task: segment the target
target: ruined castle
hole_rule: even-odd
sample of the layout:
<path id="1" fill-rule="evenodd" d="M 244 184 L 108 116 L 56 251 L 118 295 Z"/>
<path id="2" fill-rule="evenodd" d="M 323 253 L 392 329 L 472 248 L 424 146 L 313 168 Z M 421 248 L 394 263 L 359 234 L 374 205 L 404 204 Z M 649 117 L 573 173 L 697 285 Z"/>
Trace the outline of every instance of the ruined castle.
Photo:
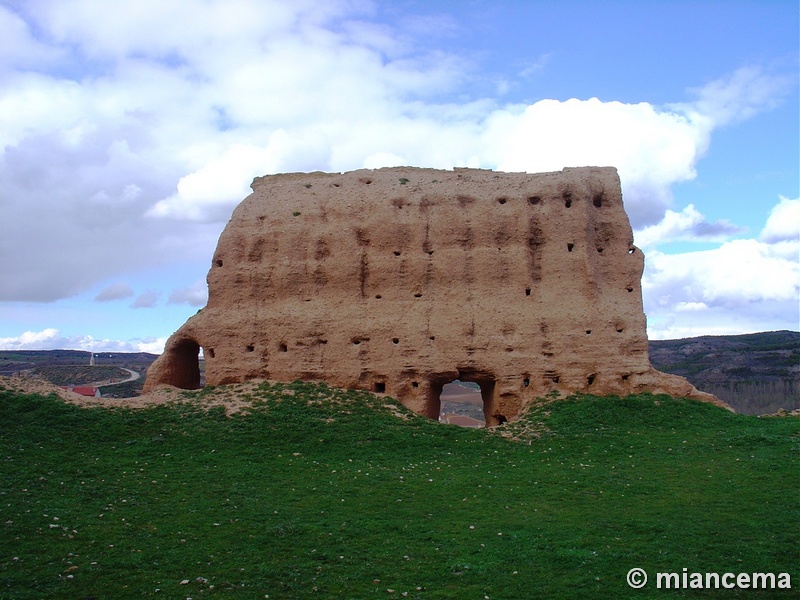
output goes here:
<path id="1" fill-rule="evenodd" d="M 168 339 L 164 353 L 149 370 L 145 391 L 162 384 L 192 389 L 200 385 L 198 354 L 202 347 L 207 385 L 216 385 L 253 379 L 320 380 L 337 387 L 365 389 L 395 397 L 416 412 L 437 419 L 441 386 L 455 379 L 479 383 L 488 426 L 516 418 L 529 403 L 550 393 L 626 394 L 647 391 L 712 400 L 679 377 L 656 372 L 650 365 L 640 283 L 644 262 L 623 206 L 619 178 L 614 168 L 573 168 L 542 174 L 504 173 L 474 169 L 437 170 L 404 167 L 336 173 L 293 173 L 256 178 L 252 194 L 237 207 L 220 238 L 208 275 L 209 303 Z"/>

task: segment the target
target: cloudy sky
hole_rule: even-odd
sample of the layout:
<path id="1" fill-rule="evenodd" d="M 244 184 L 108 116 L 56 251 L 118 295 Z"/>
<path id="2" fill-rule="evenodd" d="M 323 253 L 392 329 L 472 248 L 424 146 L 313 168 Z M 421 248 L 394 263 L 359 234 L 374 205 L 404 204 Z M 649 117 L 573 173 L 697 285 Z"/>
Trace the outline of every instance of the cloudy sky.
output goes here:
<path id="1" fill-rule="evenodd" d="M 787 1 L 353 0 L 0 0 L 0 348 L 160 351 L 166 338 L 206 302 L 205 275 L 219 234 L 254 176 L 289 171 L 335 171 L 402 165 L 443 168 L 463 166 L 534 172 L 584 165 L 614 165 L 620 170 L 625 204 L 646 259 L 643 292 L 651 339 L 799 328 L 800 246 L 798 52 L 798 2 Z"/>

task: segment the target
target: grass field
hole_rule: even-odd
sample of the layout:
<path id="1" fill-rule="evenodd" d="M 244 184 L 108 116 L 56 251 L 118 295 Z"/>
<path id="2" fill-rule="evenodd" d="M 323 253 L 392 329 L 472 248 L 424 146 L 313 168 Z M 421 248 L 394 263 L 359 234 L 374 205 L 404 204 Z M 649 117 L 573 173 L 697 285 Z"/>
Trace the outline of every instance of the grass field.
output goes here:
<path id="1" fill-rule="evenodd" d="M 800 419 L 737 416 L 711 405 L 659 396 L 616 398 L 583 397 L 551 403 L 532 410 L 526 420 L 491 431 L 447 426 L 382 406 L 371 394 L 339 391 L 317 384 L 260 385 L 249 413 L 226 417 L 223 409 L 201 410 L 201 403 L 220 389 L 184 393 L 184 403 L 139 410 L 77 408 L 50 397 L 0 393 L 0 598 L 367 598 L 483 599 L 712 597 L 717 598 L 794 598 L 800 585 Z M 683 572 L 790 573 L 792 590 L 658 590 L 655 572 Z M 628 588 L 625 576 L 632 567 L 645 568 L 652 580 L 642 590 Z"/>

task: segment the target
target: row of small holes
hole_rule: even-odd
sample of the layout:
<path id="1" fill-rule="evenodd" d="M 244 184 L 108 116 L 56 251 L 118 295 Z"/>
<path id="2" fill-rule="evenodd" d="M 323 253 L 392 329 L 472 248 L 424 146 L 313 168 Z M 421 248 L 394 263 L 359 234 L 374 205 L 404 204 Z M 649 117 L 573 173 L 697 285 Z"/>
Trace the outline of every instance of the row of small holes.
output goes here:
<path id="1" fill-rule="evenodd" d="M 527 199 L 530 205 L 537 205 L 541 203 L 541 196 L 531 196 Z M 570 208 L 572 204 L 572 198 L 571 194 L 567 193 L 563 195 L 565 202 L 565 207 Z M 598 208 L 602 206 L 602 195 L 596 195 L 593 199 L 593 205 Z M 497 201 L 500 205 L 504 205 L 508 202 L 508 197 L 498 197 Z M 359 181 L 365 184 L 371 184 L 373 180 L 365 178 L 361 178 Z M 396 208 L 402 208 L 404 204 L 397 202 L 394 204 Z"/>
<path id="2" fill-rule="evenodd" d="M 281 343 L 279 346 L 279 351 L 284 352 L 288 352 L 288 347 L 286 343 Z M 210 358 L 214 358 L 215 355 L 213 347 L 206 350 Z M 355 345 L 359 345 L 363 341 L 367 341 L 359 338 L 356 338 L 351 341 Z M 622 333 L 624 330 L 624 326 L 619 325 L 615 327 L 616 333 Z M 247 352 L 253 352 L 255 349 L 254 345 L 249 345 L 245 347 Z M 399 338 L 392 338 L 392 344 L 399 344 Z M 584 331 L 589 336 L 592 332 L 591 328 Z M 321 345 L 327 344 L 327 340 L 320 340 Z M 526 295 L 530 295 L 530 289 L 526 287 Z M 428 339 L 435 340 L 435 336 L 432 336 Z M 507 351 L 513 351 L 513 349 L 507 349 Z M 631 291 L 630 287 L 628 291 Z"/>
<path id="3" fill-rule="evenodd" d="M 386 386 L 385 382 L 377 382 L 373 385 L 375 385 L 375 392 L 378 393 L 385 393 L 386 390 Z M 415 381 L 411 382 L 412 388 L 418 388 L 419 386 L 419 382 Z"/>
<path id="4" fill-rule="evenodd" d="M 532 196 L 528 198 L 529 205 L 537 205 L 541 203 L 541 196 Z M 563 195 L 565 202 L 565 207 L 570 208 L 572 204 L 572 198 L 571 193 L 566 193 Z M 596 195 L 593 199 L 593 205 L 598 208 L 602 206 L 602 195 Z M 504 205 L 508 202 L 508 197 L 501 197 L 496 200 L 500 205 Z M 359 178 L 360 183 L 368 185 L 372 183 L 372 179 L 366 178 Z M 399 203 L 395 203 L 396 208 L 402 208 L 403 204 Z M 306 189 L 312 187 L 312 184 L 305 184 Z M 401 179 L 401 183 L 407 183 L 408 180 Z M 340 187 L 340 184 L 334 183 L 334 187 Z M 218 261 L 218 266 L 222 266 L 221 261 Z"/>
<path id="5" fill-rule="evenodd" d="M 624 330 L 624 326 L 620 325 L 616 325 L 615 329 L 617 333 L 622 333 Z M 590 335 L 592 333 L 592 329 L 589 329 L 585 330 L 586 335 Z"/>
<path id="6" fill-rule="evenodd" d="M 553 372 L 548 372 L 544 373 L 544 378 L 548 379 L 554 383 L 560 383 L 560 376 Z M 587 376 L 587 386 L 592 386 L 596 379 L 596 374 L 592 373 Z M 523 381 L 523 385 L 526 387 L 529 385 L 530 381 L 527 376 Z M 627 382 L 629 378 L 629 374 L 626 374 L 621 376 L 622 381 Z"/>
<path id="7" fill-rule="evenodd" d="M 368 341 L 367 339 L 355 338 L 351 340 L 353 345 L 359 345 L 363 341 Z M 286 343 L 281 343 L 278 349 L 282 352 L 288 352 L 288 347 Z M 622 333 L 624 330 L 624 326 L 618 325 L 615 329 L 617 333 Z M 249 344 L 246 348 L 248 352 L 253 352 L 255 347 Z M 208 352 L 210 357 L 214 358 L 214 350 L 209 347 Z M 392 344 L 399 344 L 400 340 L 399 338 L 392 338 Z M 584 331 L 589 336 L 592 332 L 591 328 Z M 320 340 L 320 344 L 327 344 L 327 340 Z M 435 340 L 435 336 L 428 337 L 431 341 Z M 513 349 L 509 349 L 509 351 L 513 351 Z"/>
<path id="8" fill-rule="evenodd" d="M 568 252 L 572 252 L 574 248 L 575 244 L 573 243 L 568 243 L 567 246 Z M 215 267 L 223 267 L 223 261 L 219 259 L 215 261 Z M 635 248 L 629 248 L 628 252 L 629 256 L 635 253 Z M 401 256 L 401 251 L 395 251 L 392 253 L 396 256 Z M 602 253 L 604 248 L 597 248 L 597 253 Z M 430 250 L 426 253 L 431 256 L 433 255 L 434 251 Z"/>
<path id="9" fill-rule="evenodd" d="M 288 352 L 288 345 L 285 343 L 279 343 L 279 351 L 284 352 Z M 354 338 L 351 342 L 355 345 L 359 345 L 363 341 L 369 341 L 358 338 Z M 210 358 L 214 358 L 215 354 L 213 347 L 206 350 Z M 618 324 L 615 328 L 617 333 L 622 333 L 624 330 L 624 326 Z M 245 347 L 247 352 L 253 352 L 255 349 L 254 345 L 249 345 Z M 399 344 L 399 338 L 392 338 L 392 344 Z M 591 328 L 584 331 L 589 336 L 592 332 Z M 321 345 L 327 344 L 327 340 L 320 340 Z M 530 288 L 526 288 L 526 295 L 530 295 Z M 435 340 L 435 336 L 430 336 L 429 340 Z M 628 291 L 632 291 L 632 288 L 628 288 Z M 508 349 L 508 351 L 513 351 L 513 349 Z"/>
<path id="10" fill-rule="evenodd" d="M 527 203 L 534 207 L 542 201 L 541 196 L 530 196 Z M 600 208 L 603 204 L 603 196 L 597 195 L 592 200 L 592 204 L 598 208 Z M 564 194 L 564 205 L 569 209 L 572 205 L 572 194 L 566 193 L 568 194 Z M 509 201 L 505 196 L 497 199 L 497 204 L 504 204 Z M 398 208 L 402 208 L 401 204 L 398 203 L 394 205 Z M 372 183 L 371 181 L 360 180 L 363 183 Z"/>
<path id="11" fill-rule="evenodd" d="M 367 339 L 357 338 L 353 338 L 351 341 L 353 345 L 359 345 L 363 341 L 370 341 Z M 279 350 L 282 352 L 288 352 L 288 345 L 285 343 L 281 343 L 279 346 Z M 396 338 L 392 338 L 392 343 L 396 345 L 400 343 L 400 339 L 395 337 Z M 247 346 L 247 351 L 251 353 L 254 349 L 254 346 Z M 208 349 L 209 355 L 213 358 L 214 354 L 213 349 Z M 327 344 L 327 340 L 320 340 L 320 344 Z M 428 338 L 432 341 L 435 340 L 435 336 L 431 336 Z"/>
<path id="12" fill-rule="evenodd" d="M 220 258 L 215 261 L 215 267 L 223 267 L 223 262 Z M 568 252 L 572 252 L 574 248 L 574 243 L 567 243 Z M 636 249 L 632 247 L 628 249 L 628 254 L 634 254 Z M 392 253 L 396 256 L 401 256 L 401 251 L 395 251 Z M 430 250 L 426 251 L 428 255 L 433 255 L 434 251 Z M 602 253 L 604 248 L 597 248 L 598 253 Z"/>
<path id="13" fill-rule="evenodd" d="M 567 246 L 568 252 L 572 252 L 574 250 L 575 244 L 573 243 L 568 243 Z M 628 249 L 628 254 L 631 255 L 635 253 L 635 248 L 632 247 Z M 401 251 L 393 251 L 394 256 L 401 256 Z M 596 248 L 598 253 L 602 253 L 605 248 L 600 247 Z M 428 255 L 433 255 L 433 251 L 427 251 Z M 218 261 L 218 266 L 221 266 L 221 261 Z"/>
<path id="14" fill-rule="evenodd" d="M 544 376 L 555 383 L 559 383 L 561 377 L 553 373 L 546 374 Z M 375 384 L 375 391 L 379 393 L 385 393 L 385 383 L 380 382 Z M 587 376 L 587 385 L 592 386 L 596 378 L 596 374 L 591 374 Z M 523 379 L 523 385 L 527 388 L 530 384 L 530 380 L 528 376 Z M 208 350 L 210 358 L 214 358 L 214 351 L 210 347 Z M 285 344 L 281 344 L 280 347 L 281 351 L 286 352 L 287 348 Z M 247 351 L 252 352 L 255 347 L 251 345 L 247 347 Z M 412 384 L 412 388 L 417 388 L 419 384 L 415 380 Z M 399 339 L 394 337 L 392 341 L 395 345 L 399 343 Z M 355 339 L 352 343 L 356 345 L 360 344 L 361 340 Z M 630 375 L 622 375 L 622 380 L 627 381 L 629 376 Z M 622 331 L 621 329 L 617 329 L 618 333 Z M 587 333 L 591 333 L 591 331 L 587 329 Z"/>
<path id="15" fill-rule="evenodd" d="M 367 339 L 355 338 L 351 341 L 353 345 L 359 345 L 363 341 L 370 341 Z M 399 344 L 400 340 L 399 338 L 392 338 L 392 343 L 396 345 L 397 344 Z"/>

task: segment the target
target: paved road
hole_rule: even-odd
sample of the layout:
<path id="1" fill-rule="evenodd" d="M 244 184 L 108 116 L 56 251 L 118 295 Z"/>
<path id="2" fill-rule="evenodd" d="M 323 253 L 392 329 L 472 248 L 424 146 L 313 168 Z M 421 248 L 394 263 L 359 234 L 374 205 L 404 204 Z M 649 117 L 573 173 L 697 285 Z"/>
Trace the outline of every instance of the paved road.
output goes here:
<path id="1" fill-rule="evenodd" d="M 124 383 L 134 381 L 140 379 L 140 374 L 132 370 L 120 367 L 121 369 L 126 371 L 130 374 L 129 378 L 121 381 L 110 382 L 104 383 L 100 383 L 90 384 L 96 387 L 102 387 Z"/>

